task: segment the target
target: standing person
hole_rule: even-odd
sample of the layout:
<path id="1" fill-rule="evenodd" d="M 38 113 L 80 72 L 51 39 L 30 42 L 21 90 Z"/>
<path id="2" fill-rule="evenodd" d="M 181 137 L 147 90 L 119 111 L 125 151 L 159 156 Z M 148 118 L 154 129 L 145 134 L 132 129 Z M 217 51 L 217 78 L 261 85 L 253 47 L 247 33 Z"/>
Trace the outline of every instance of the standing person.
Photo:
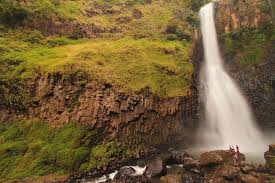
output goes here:
<path id="1" fill-rule="evenodd" d="M 237 149 L 236 154 L 236 156 L 238 164 L 242 163 L 241 162 L 241 159 L 240 154 L 239 147 L 240 146 L 236 145 L 236 151 Z"/>
<path id="2" fill-rule="evenodd" d="M 239 146 L 237 144 L 236 147 L 237 153 L 241 153 L 239 151 Z"/>
<path id="3" fill-rule="evenodd" d="M 229 152 L 230 156 L 233 156 L 235 154 L 235 150 L 234 150 L 233 146 L 230 145 L 230 149 Z"/>

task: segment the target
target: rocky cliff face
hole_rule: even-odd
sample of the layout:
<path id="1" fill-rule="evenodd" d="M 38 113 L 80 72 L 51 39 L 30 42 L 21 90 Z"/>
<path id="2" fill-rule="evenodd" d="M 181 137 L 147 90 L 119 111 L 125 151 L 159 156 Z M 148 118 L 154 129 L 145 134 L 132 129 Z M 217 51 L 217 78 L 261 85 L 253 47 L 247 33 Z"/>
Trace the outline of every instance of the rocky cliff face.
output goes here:
<path id="1" fill-rule="evenodd" d="M 148 89 L 138 92 L 125 93 L 119 92 L 110 84 L 103 83 L 91 78 L 85 78 L 78 76 L 74 76 L 68 79 L 63 75 L 59 73 L 55 73 L 43 78 L 40 74 L 33 80 L 29 82 L 30 89 L 33 97 L 37 100 L 33 101 L 33 106 L 29 110 L 28 115 L 18 116 L 16 117 L 30 118 L 37 117 L 49 122 L 53 126 L 57 127 L 65 124 L 71 122 L 87 126 L 96 129 L 103 136 L 117 138 L 127 143 L 144 143 L 150 145 L 155 145 L 170 142 L 180 136 L 184 135 L 185 126 L 193 122 L 197 117 L 197 103 L 196 88 L 193 88 L 194 91 L 183 97 L 163 98 L 153 95 Z M 9 113 L 2 113 L 2 120 L 6 119 L 10 119 Z"/>
<path id="2" fill-rule="evenodd" d="M 262 127 L 275 127 L 275 115 L 273 111 L 275 111 L 275 99 L 274 76 L 275 66 L 274 43 L 272 37 L 266 35 L 272 34 L 272 28 L 269 32 L 272 18 L 271 8 L 269 5 L 268 1 L 248 0 L 241 1 L 235 0 L 230 1 L 223 1 L 216 4 L 216 25 L 220 40 L 220 46 L 225 58 L 226 63 L 230 72 L 238 83 L 251 104 L 258 121 Z M 229 43 L 226 43 L 223 38 L 228 35 L 231 35 Z M 233 45 L 229 53 L 227 48 L 230 44 Z M 248 37 L 249 40 L 243 41 L 243 37 Z M 263 40 L 261 40 L 261 36 L 265 36 Z M 242 64 L 244 61 L 249 64 Z"/>
<path id="3" fill-rule="evenodd" d="M 235 78 L 239 84 L 251 104 L 256 116 L 256 118 L 260 126 L 264 128 L 275 128 L 275 113 L 274 115 L 275 107 L 275 94 L 274 81 L 273 74 L 275 70 L 275 63 L 266 63 L 265 65 L 261 65 L 242 72 L 237 72 L 233 73 Z M 274 55 L 271 57 L 274 59 Z"/>
<path id="4" fill-rule="evenodd" d="M 247 27 L 252 28 L 257 28 L 267 24 L 270 23 L 272 15 L 271 14 L 270 5 L 268 4 L 268 0 L 224 0 L 216 4 L 216 12 L 217 28 L 219 32 L 225 32 L 227 33 L 235 30 L 239 28 Z"/>

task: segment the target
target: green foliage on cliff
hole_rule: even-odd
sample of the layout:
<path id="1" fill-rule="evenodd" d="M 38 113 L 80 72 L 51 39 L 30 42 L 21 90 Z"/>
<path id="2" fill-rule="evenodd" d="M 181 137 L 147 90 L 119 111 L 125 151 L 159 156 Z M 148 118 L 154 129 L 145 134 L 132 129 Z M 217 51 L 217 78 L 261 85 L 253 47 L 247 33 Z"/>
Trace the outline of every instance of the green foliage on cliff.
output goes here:
<path id="1" fill-rule="evenodd" d="M 48 22 L 50 26 L 55 23 L 63 25 L 61 24 L 65 21 L 72 22 L 79 24 L 95 25 L 105 29 L 113 29 L 116 31 L 107 31 L 107 37 L 122 37 L 128 35 L 139 37 L 161 37 L 165 36 L 164 32 L 166 25 L 170 22 L 176 22 L 181 25 L 186 29 L 190 29 L 191 27 L 186 20 L 190 16 L 195 14 L 191 9 L 191 7 L 197 6 L 196 0 L 190 0 L 186 1 L 178 0 L 167 1 L 159 0 L 108 0 L 109 1 L 101 0 L 90 1 L 86 0 L 66 0 L 62 1 L 50 0 L 26 0 L 22 1 L 12 0 L 0 0 L 0 22 L 11 27 L 17 27 L 23 24 L 27 26 L 34 24 L 36 25 L 40 25 L 40 30 L 44 29 L 43 23 Z M 59 30 L 64 27 L 59 26 Z"/>
<path id="2" fill-rule="evenodd" d="M 30 97 L 27 90 L 24 86 L 23 82 L 18 78 L 6 78 L 0 75 L 0 109 L 4 109 L 9 110 L 11 109 L 17 111 L 22 111 L 26 110 L 26 109 L 30 103 Z"/>
<path id="3" fill-rule="evenodd" d="M 66 174 L 71 172 L 80 170 L 85 171 L 96 168 L 101 168 L 105 166 L 116 158 L 125 158 L 130 157 L 113 141 L 102 141 L 98 138 L 98 134 L 95 130 L 91 130 L 86 127 L 81 127 L 74 124 L 69 124 L 59 128 L 50 127 L 46 122 L 28 121 L 16 121 L 18 122 L 6 123 L 0 123 L 0 182 L 28 177 L 41 176 L 54 173 L 59 174 Z"/>
<path id="4" fill-rule="evenodd" d="M 246 28 L 238 29 L 233 32 L 223 35 L 222 40 L 223 38 L 225 49 L 225 51 L 227 55 L 234 55 L 237 62 L 242 68 L 244 68 L 263 63 L 263 62 L 269 52 L 267 51 L 272 48 L 272 38 L 273 34 L 272 25 L 267 25 L 266 27 L 258 28 Z"/>
<path id="5" fill-rule="evenodd" d="M 81 14 L 81 10 L 84 5 L 82 0 L 75 1 L 67 0 L 62 2 L 53 0 L 34 0 L 36 1 L 30 0 L 21 1 L 13 0 L 0 0 L 0 22 L 1 22 L 10 26 L 14 26 L 20 24 L 25 20 L 29 18 L 36 17 L 47 19 L 56 17 L 66 19 L 71 18 L 75 18 Z"/>
<path id="6" fill-rule="evenodd" d="M 63 72 L 66 65 L 74 65 L 73 69 L 84 70 L 91 74 L 90 75 L 95 76 L 100 80 L 111 83 L 118 89 L 125 91 L 132 90 L 136 91 L 148 87 L 156 94 L 162 96 L 174 96 L 185 95 L 189 90 L 190 85 L 193 72 L 193 68 L 189 57 L 191 45 L 188 41 L 176 41 L 145 39 L 135 39 L 131 37 L 116 40 L 108 39 L 96 39 L 92 41 L 86 40 L 72 40 L 62 37 L 45 37 L 38 32 L 23 32 L 3 30 L 0 39 L 0 49 L 3 50 L 0 56 L 0 69 L 4 71 L 5 76 L 24 79 L 32 77 L 34 71 L 39 69 L 42 73 L 46 73 L 59 71 Z"/>
<path id="7" fill-rule="evenodd" d="M 57 71 L 61 71 L 69 64 L 75 65 L 77 69 L 88 70 L 92 77 L 96 76 L 100 80 L 111 83 L 118 89 L 126 92 L 131 90 L 135 91 L 149 87 L 153 93 L 165 97 L 185 95 L 189 92 L 193 70 L 189 54 L 191 47 L 192 31 L 198 24 L 196 15 L 191 9 L 193 1 L 187 1 L 175 0 L 171 1 L 153 0 L 141 0 L 137 1 L 129 0 L 98 0 L 94 1 L 80 0 L 73 1 L 69 0 L 62 1 L 48 0 L 40 0 L 36 1 L 30 0 L 19 1 L 13 0 L 0 0 L 0 69 L 6 78 L 19 78 L 23 81 L 34 76 L 34 72 L 41 71 L 45 74 Z M 74 40 L 68 35 L 44 35 L 44 25 L 48 21 L 48 26 L 61 25 L 57 29 L 63 29 L 63 23 L 68 21 L 69 26 L 78 25 L 91 25 L 99 28 L 100 35 L 96 34 L 94 39 L 90 40 L 85 39 Z M 22 31 L 21 25 L 28 29 Z M 82 37 L 81 33 L 75 37 Z M 35 25 L 36 31 L 31 25 Z"/>

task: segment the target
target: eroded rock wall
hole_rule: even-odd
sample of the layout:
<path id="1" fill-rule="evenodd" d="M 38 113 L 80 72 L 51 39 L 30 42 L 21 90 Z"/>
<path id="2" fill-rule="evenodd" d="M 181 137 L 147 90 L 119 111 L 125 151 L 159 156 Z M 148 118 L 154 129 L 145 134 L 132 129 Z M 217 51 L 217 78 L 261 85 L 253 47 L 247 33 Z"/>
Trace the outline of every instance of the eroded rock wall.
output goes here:
<path id="1" fill-rule="evenodd" d="M 217 3 L 216 4 L 216 19 L 218 32 L 223 32 L 227 33 L 235 30 L 239 28 L 249 27 L 250 28 L 255 28 L 260 27 L 267 24 L 271 22 L 272 15 L 270 7 L 268 0 L 224 0 Z"/>
<path id="2" fill-rule="evenodd" d="M 19 118 L 31 118 L 35 117 L 47 121 L 53 126 L 58 127 L 70 122 L 74 122 L 97 130 L 105 138 L 111 137 L 120 139 L 126 143 L 144 143 L 150 145 L 156 145 L 171 142 L 184 135 L 187 126 L 195 122 L 197 117 L 197 98 L 195 86 L 192 91 L 185 96 L 181 97 L 166 98 L 157 96 L 153 94 L 147 89 L 137 92 L 131 92 L 127 93 L 121 92 L 110 84 L 100 82 L 95 79 L 74 77 L 69 79 L 65 76 L 59 73 L 51 74 L 46 77 L 39 75 L 34 79 L 29 82 L 30 90 L 34 98 L 33 107 L 30 108 L 27 114 L 16 116 Z M 2 120 L 7 119 L 11 119 L 7 112 L 2 116 Z"/>

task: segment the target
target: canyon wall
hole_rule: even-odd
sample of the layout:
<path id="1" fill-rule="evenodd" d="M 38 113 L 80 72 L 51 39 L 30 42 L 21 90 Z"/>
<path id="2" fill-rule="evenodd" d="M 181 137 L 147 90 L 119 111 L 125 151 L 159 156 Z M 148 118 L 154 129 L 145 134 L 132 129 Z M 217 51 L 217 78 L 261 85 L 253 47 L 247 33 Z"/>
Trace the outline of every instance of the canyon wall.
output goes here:
<path id="1" fill-rule="evenodd" d="M 72 122 L 95 129 L 105 138 L 111 137 L 130 144 L 135 143 L 144 143 L 148 145 L 156 145 L 171 142 L 185 135 L 186 126 L 191 125 L 196 121 L 197 115 L 197 94 L 195 86 L 186 96 L 168 98 L 160 97 L 153 94 L 147 89 L 137 92 L 124 93 L 114 88 L 111 84 L 100 82 L 96 78 L 73 76 L 68 79 L 67 76 L 60 73 L 54 73 L 46 76 L 38 75 L 33 79 L 28 82 L 29 88 L 34 99 L 32 106 L 28 110 L 27 114 L 16 114 L 2 110 L 1 121 L 10 120 L 12 115 L 15 118 L 24 118 L 26 119 L 35 117 L 46 121 L 55 127 L 61 126 L 67 123 Z"/>

